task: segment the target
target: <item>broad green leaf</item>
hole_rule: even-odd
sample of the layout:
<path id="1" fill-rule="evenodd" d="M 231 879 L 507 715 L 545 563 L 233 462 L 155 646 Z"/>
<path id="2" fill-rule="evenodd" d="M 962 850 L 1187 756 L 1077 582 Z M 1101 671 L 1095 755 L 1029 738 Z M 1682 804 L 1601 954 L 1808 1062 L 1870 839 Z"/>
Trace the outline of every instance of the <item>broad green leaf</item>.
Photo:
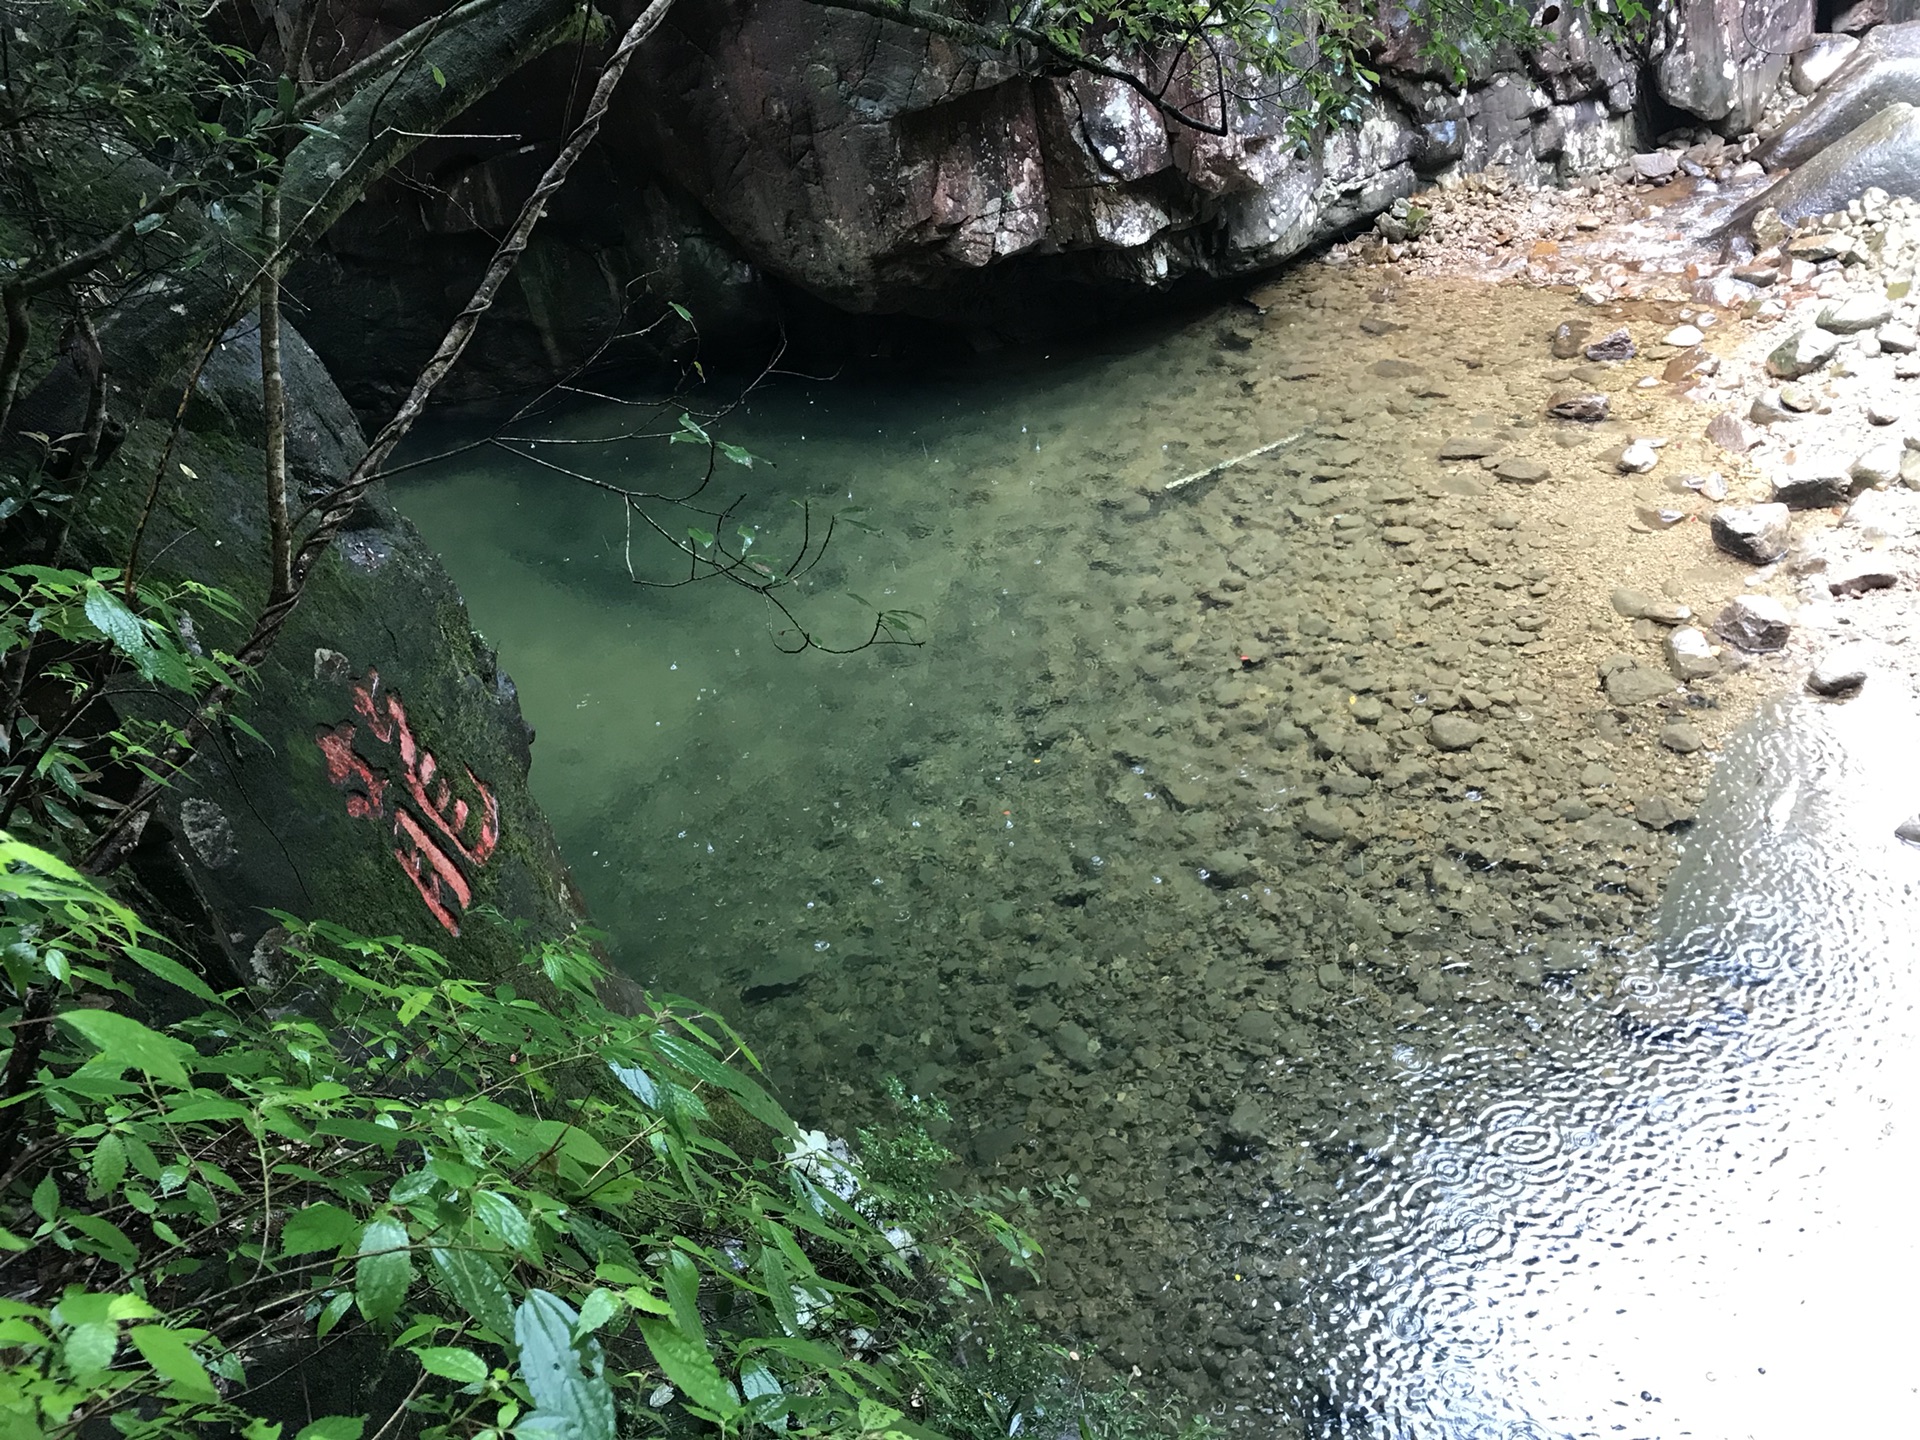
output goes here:
<path id="1" fill-rule="evenodd" d="M 476 1353 L 463 1347 L 413 1347 L 412 1352 L 428 1373 L 464 1384 L 476 1384 L 485 1380 L 489 1372 L 488 1366 Z"/>
<path id="2" fill-rule="evenodd" d="M 328 1416 L 308 1424 L 299 1431 L 294 1440 L 361 1440 L 366 1422 L 364 1418 L 351 1416 Z"/>
<path id="3" fill-rule="evenodd" d="M 661 1279 L 673 1311 L 676 1326 L 687 1335 L 698 1339 L 704 1336 L 704 1324 L 698 1307 L 699 1277 L 698 1269 L 686 1254 L 676 1250 L 670 1252 L 661 1270 Z"/>
<path id="4" fill-rule="evenodd" d="M 434 1246 L 429 1251 L 434 1283 L 454 1300 L 487 1331 L 501 1340 L 509 1339 L 514 1333 L 513 1309 L 502 1279 L 484 1257 L 471 1251 Z"/>
<path id="5" fill-rule="evenodd" d="M 770 1369 L 756 1361 L 743 1366 L 740 1373 L 740 1386 L 752 1420 L 780 1431 L 786 1428 L 789 1407 L 779 1382 Z"/>
<path id="6" fill-rule="evenodd" d="M 174 959 L 139 946 L 126 946 L 123 953 L 150 973 L 205 1001 L 215 1004 L 221 1003 L 217 994 L 198 976 Z"/>
<path id="7" fill-rule="evenodd" d="M 58 1211 L 60 1199 L 57 1183 L 50 1172 L 36 1186 L 31 1197 L 31 1206 L 35 1213 L 44 1221 L 51 1222 Z"/>
<path id="8" fill-rule="evenodd" d="M 287 1218 L 281 1233 L 282 1252 L 286 1257 L 339 1249 L 351 1240 L 359 1228 L 359 1221 L 347 1210 L 327 1202 L 319 1202 L 294 1213 Z"/>
<path id="9" fill-rule="evenodd" d="M 105 587 L 96 584 L 89 587 L 84 609 L 88 621 L 122 653 L 144 664 L 152 649 L 145 631 L 139 621 L 121 600 Z"/>
<path id="10" fill-rule="evenodd" d="M 732 1094 L 749 1114 L 782 1135 L 790 1134 L 796 1127 L 781 1108 L 757 1083 L 716 1057 L 696 1042 L 677 1035 L 663 1034 L 655 1037 L 653 1043 L 655 1050 L 671 1063 L 698 1079 L 720 1086 Z"/>
<path id="11" fill-rule="evenodd" d="M 517 1254 L 537 1259 L 532 1225 L 512 1200 L 494 1191 L 475 1191 L 472 1196 L 474 1211 L 485 1227 Z"/>
<path id="12" fill-rule="evenodd" d="M 102 1053 L 87 1066 L 118 1073 L 128 1067 L 137 1068 L 151 1077 L 184 1088 L 188 1083 L 187 1064 L 198 1059 L 191 1046 L 160 1034 L 135 1019 L 107 1010 L 82 1008 L 60 1012 L 59 1019 Z"/>
<path id="13" fill-rule="evenodd" d="M 392 1216 L 383 1216 L 368 1223 L 361 1237 L 355 1268 L 356 1301 L 363 1316 L 372 1323 L 381 1324 L 391 1319 L 403 1301 L 413 1278 L 412 1258 L 407 1249 L 409 1239 L 405 1224 Z"/>
<path id="14" fill-rule="evenodd" d="M 91 1176 L 95 1192 L 103 1195 L 117 1188 L 128 1170 L 128 1159 L 124 1140 L 116 1133 L 110 1131 L 100 1138 L 91 1158 Z"/>
<path id="15" fill-rule="evenodd" d="M 598 1330 L 619 1313 L 623 1307 L 620 1297 L 602 1286 L 594 1290 L 583 1301 L 576 1329 L 577 1336 L 584 1336 Z"/>
<path id="16" fill-rule="evenodd" d="M 155 1372 L 170 1382 L 169 1393 L 180 1399 L 211 1401 L 217 1399 L 217 1392 L 205 1366 L 181 1333 L 161 1325 L 141 1325 L 130 1328 L 129 1339 Z"/>
<path id="17" fill-rule="evenodd" d="M 783 1329 L 790 1335 L 801 1335 L 803 1330 L 794 1298 L 792 1281 L 785 1261 L 778 1249 L 770 1245 L 762 1245 L 759 1266 L 762 1281 L 775 1315 Z"/>
<path id="18" fill-rule="evenodd" d="M 113 1321 L 97 1320 L 74 1324 L 62 1345 L 62 1357 L 70 1373 L 84 1384 L 107 1369 L 112 1363 L 119 1346 L 119 1328 Z"/>
<path id="19" fill-rule="evenodd" d="M 317 1320 L 316 1333 L 319 1338 L 325 1338 L 352 1306 L 355 1297 L 350 1289 L 344 1289 L 332 1296 L 322 1310 Z"/>
<path id="20" fill-rule="evenodd" d="M 612 1393 L 604 1374 L 604 1360 L 599 1342 L 591 1338 L 576 1342 L 574 1332 L 579 1316 L 563 1301 L 544 1290 L 531 1290 L 514 1312 L 514 1336 L 519 1349 L 521 1375 L 536 1403 L 536 1417 L 546 1423 L 535 1427 L 562 1429 L 568 1440 L 615 1440 L 615 1413 Z"/>
<path id="21" fill-rule="evenodd" d="M 717 1415 L 730 1416 L 738 1407 L 731 1388 L 720 1372 L 707 1345 L 703 1341 L 689 1337 L 671 1323 L 640 1316 L 638 1323 L 649 1349 L 666 1379 L 677 1387 L 694 1403 Z"/>

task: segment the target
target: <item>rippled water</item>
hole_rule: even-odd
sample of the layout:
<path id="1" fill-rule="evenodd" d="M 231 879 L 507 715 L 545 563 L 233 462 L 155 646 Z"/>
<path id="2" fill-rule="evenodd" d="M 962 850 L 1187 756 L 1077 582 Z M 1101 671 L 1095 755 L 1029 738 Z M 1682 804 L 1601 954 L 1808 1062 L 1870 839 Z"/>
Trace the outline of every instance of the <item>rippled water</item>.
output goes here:
<path id="1" fill-rule="evenodd" d="M 924 613 L 927 647 L 782 657 L 753 598 L 723 587 L 635 588 L 618 506 L 553 472 L 498 456 L 450 461 L 398 497 L 446 557 L 539 731 L 534 780 L 599 921 L 633 974 L 726 1008 L 757 1041 L 795 1109 L 834 1128 L 862 1122 L 885 1074 L 954 1103 L 953 1143 L 990 1183 L 1023 1187 L 1051 1258 L 1036 1313 L 1248 1434 L 1329 1437 L 1782 1436 L 1898 1420 L 1911 1410 L 1913 1258 L 1901 1172 L 1916 1089 L 1908 879 L 1917 859 L 1889 837 L 1920 791 L 1908 697 L 1873 691 L 1847 706 L 1787 704 L 1729 742 L 1714 774 L 1651 743 L 1664 720 L 1690 714 L 1711 732 L 1739 686 L 1627 714 L 1597 699 L 1592 664 L 1636 643 L 1604 600 L 1610 586 L 1684 572 L 1695 607 L 1739 583 L 1692 528 L 1628 533 L 1635 493 L 1597 459 L 1624 431 L 1541 428 L 1541 399 L 1567 376 L 1543 352 L 1566 298 L 1307 271 L 1242 309 L 1115 349 L 922 374 L 774 382 L 725 431 L 778 465 L 725 474 L 761 554 L 788 555 L 800 512 L 858 504 L 879 533 L 841 529 L 796 607 L 830 644 L 859 639 L 870 621 L 849 594 Z M 541 452 L 632 484 L 685 481 L 693 454 L 618 440 Z M 1527 490 L 1434 462 L 1437 439 L 1465 432 L 1551 464 L 1553 481 Z M 1656 912 L 1648 907 L 1676 844 L 1628 819 L 1643 791 L 1705 799 Z M 1613 389 L 1622 419 L 1672 426 L 1671 467 L 1689 463 L 1670 397 L 1623 372 L 1573 378 Z M 621 408 L 579 404 L 529 433 L 574 440 L 633 428 Z M 1165 480 L 1298 432 L 1298 443 L 1168 499 Z M 1450 710 L 1483 734 L 1470 751 L 1435 751 L 1427 718 Z"/>

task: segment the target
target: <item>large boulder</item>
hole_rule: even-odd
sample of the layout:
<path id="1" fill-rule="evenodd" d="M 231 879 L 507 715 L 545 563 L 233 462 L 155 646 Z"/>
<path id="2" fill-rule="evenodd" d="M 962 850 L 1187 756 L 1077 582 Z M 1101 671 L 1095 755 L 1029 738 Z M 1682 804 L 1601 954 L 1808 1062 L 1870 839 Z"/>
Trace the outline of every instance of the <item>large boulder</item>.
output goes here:
<path id="1" fill-rule="evenodd" d="M 1920 22 L 1882 26 L 1869 32 L 1840 69 L 1828 79 L 1812 102 L 1758 153 L 1767 168 L 1798 166 L 1833 145 L 1893 103 L 1920 104 Z"/>
<path id="2" fill-rule="evenodd" d="M 1748 0 L 1681 0 L 1666 7 L 1655 74 L 1659 95 L 1669 103 L 1709 121 L 1725 134 L 1740 134 L 1753 128 L 1792 54 L 1814 30 L 1814 0 L 1772 0 L 1760 5 Z"/>
<path id="3" fill-rule="evenodd" d="M 1739 207 L 1726 222 L 1728 232 L 1746 232 L 1762 209 L 1771 209 L 1788 223 L 1842 209 L 1872 186 L 1896 195 L 1920 196 L 1920 110 L 1910 103 L 1890 104 L 1836 142 L 1815 153 L 1800 166 Z"/>
<path id="4" fill-rule="evenodd" d="M 513 684 L 472 629 L 456 586 L 414 528 L 376 493 L 355 512 L 235 711 L 249 725 L 210 736 L 143 832 L 128 864 L 204 961 L 234 982 L 277 982 L 273 909 L 436 946 L 466 975 L 508 976 L 531 945 L 567 934 L 578 922 L 581 904 L 528 784 L 532 737 L 521 716 Z M 237 326 L 203 372 L 144 541 L 148 580 L 193 579 L 229 590 L 247 616 L 261 603 L 265 547 L 256 320 Z M 365 448 L 351 409 L 298 335 L 286 335 L 291 467 L 302 494 L 338 481 Z M 99 499 L 74 539 L 86 558 L 110 564 L 126 554 L 127 536 L 159 460 L 165 422 L 141 420 L 94 486 Z M 240 638 L 237 626 L 190 602 L 196 643 L 232 650 Z"/>

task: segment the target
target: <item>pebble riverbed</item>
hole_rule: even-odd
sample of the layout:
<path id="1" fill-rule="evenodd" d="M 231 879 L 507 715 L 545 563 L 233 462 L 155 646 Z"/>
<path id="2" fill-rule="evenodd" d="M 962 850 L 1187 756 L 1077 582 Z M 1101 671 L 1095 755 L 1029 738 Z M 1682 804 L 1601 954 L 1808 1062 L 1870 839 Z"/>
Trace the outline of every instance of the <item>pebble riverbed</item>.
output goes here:
<path id="1" fill-rule="evenodd" d="M 539 731 L 533 782 L 620 963 L 640 980 L 721 1008 L 756 1044 L 795 1114 L 845 1134 L 874 1115 L 885 1075 L 953 1107 L 952 1142 L 984 1184 L 1027 1188 L 1049 1280 L 1028 1302 L 1046 1323 L 1250 1435 L 1413 1437 L 1805 1433 L 1721 1427 L 1723 1396 L 1656 1371 L 1673 1357 L 1639 1318 L 1597 1330 L 1570 1277 L 1644 1312 L 1698 1316 L 1747 1192 L 1768 1161 L 1741 1137 L 1809 1124 L 1794 1098 L 1854 1051 L 1819 1037 L 1844 1031 L 1881 1057 L 1887 996 L 1792 937 L 1796 923 L 1845 929 L 1905 883 L 1889 820 L 1859 873 L 1798 908 L 1767 904 L 1714 868 L 1713 856 L 1777 853 L 1720 751 L 1777 787 L 1820 747 L 1827 706 L 1737 729 L 1786 672 L 1713 639 L 1712 620 L 1755 576 L 1708 539 L 1713 497 L 1757 484 L 1744 459 L 1706 437 L 1687 325 L 1734 367 L 1744 322 L 1671 290 L 1591 303 L 1567 289 L 1479 283 L 1355 261 L 1308 265 L 1234 306 L 1096 351 L 959 365 L 944 373 L 771 380 L 725 429 L 776 466 L 723 474 L 761 553 L 787 558 L 800 533 L 790 500 L 863 509 L 798 591 L 797 610 L 832 644 L 861 639 L 870 621 L 849 592 L 924 615 L 925 647 L 781 656 L 752 597 L 719 585 L 656 591 L 628 582 L 620 509 L 558 475 L 504 459 L 449 462 L 396 497 L 445 556 Z M 688 473 L 660 448 L 613 440 L 567 449 L 567 465 L 661 487 Z M 575 442 L 625 428 L 611 407 L 575 406 L 520 433 Z M 1627 362 L 1589 362 L 1579 351 L 1624 324 L 1641 343 Z M 1674 865 L 1704 911 L 1686 926 L 1658 907 Z M 1561 392 L 1606 396 L 1604 421 L 1551 419 Z M 1836 758 L 1827 769 L 1888 798 L 1887 777 Z M 1167 483 L 1278 441 L 1266 454 L 1170 492 Z M 1634 440 L 1659 440 L 1651 474 L 1622 471 Z M 636 549 L 641 572 L 671 579 L 671 562 Z M 1867 948 L 1912 946 L 1879 920 Z M 1619 1258 L 1660 1235 L 1657 1261 Z"/>

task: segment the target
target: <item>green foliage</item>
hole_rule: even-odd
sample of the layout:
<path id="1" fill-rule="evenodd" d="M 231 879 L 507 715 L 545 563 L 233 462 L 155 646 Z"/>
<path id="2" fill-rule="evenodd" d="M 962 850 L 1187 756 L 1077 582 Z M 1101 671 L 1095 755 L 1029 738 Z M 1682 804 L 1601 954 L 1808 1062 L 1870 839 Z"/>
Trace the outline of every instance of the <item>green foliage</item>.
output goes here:
<path id="1" fill-rule="evenodd" d="M 900 1096 L 909 1131 L 867 1137 L 879 1160 L 873 1175 L 841 1145 L 796 1127 L 755 1077 L 753 1057 L 717 1017 L 678 1002 L 620 1015 L 599 1000 L 600 968 L 584 950 L 554 947 L 533 958 L 528 990 L 461 977 L 433 950 L 283 917 L 287 984 L 255 1000 L 236 993 L 161 1032 L 133 1014 L 128 993 L 152 976 L 205 996 L 205 985 L 165 956 L 135 915 L 49 853 L 0 838 L 0 901 L 7 923 L 3 1132 L 0 1142 L 0 1432 L 68 1436 L 104 1420 L 129 1436 L 172 1434 L 223 1422 L 269 1438 L 274 1379 L 289 1357 L 352 1356 L 385 1408 L 319 1422 L 315 1437 L 378 1430 L 402 1404 L 417 1434 L 601 1438 L 707 1423 L 731 1433 L 916 1437 L 982 1414 L 976 1385 L 932 1341 L 987 1288 L 971 1248 L 984 1240 L 1020 1263 L 1037 1252 L 992 1206 L 929 1194 L 929 1170 L 951 1159 L 918 1125 L 938 1108 Z"/>
<path id="2" fill-rule="evenodd" d="M 214 685 L 233 683 L 232 657 L 206 654 L 197 640 L 192 608 L 225 619 L 235 615 L 234 602 L 222 592 L 196 583 L 135 586 L 131 605 L 119 587 L 120 573 L 111 567 L 88 572 L 24 564 L 0 573 L 0 677 L 4 677 L 4 710 L 0 710 L 0 824 L 55 833 L 82 834 L 88 814 L 108 810 L 115 802 L 94 787 L 109 767 L 130 767 L 145 774 L 150 760 L 171 742 L 189 703 Z M 171 706 L 155 708 L 145 697 L 172 696 Z"/>

